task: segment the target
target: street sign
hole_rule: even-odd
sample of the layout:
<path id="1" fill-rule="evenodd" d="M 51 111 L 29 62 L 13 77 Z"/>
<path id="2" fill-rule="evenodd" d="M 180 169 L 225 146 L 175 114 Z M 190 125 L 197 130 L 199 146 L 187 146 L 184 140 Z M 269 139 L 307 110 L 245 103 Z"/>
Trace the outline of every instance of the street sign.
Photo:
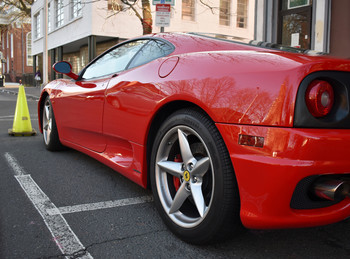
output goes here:
<path id="1" fill-rule="evenodd" d="M 170 22 L 171 6 L 170 4 L 157 4 L 156 7 L 156 26 L 161 27 L 168 27 L 170 26 Z"/>
<path id="2" fill-rule="evenodd" d="M 154 5 L 163 4 L 170 4 L 172 6 L 176 5 L 175 4 L 175 0 L 152 0 L 152 4 Z"/>

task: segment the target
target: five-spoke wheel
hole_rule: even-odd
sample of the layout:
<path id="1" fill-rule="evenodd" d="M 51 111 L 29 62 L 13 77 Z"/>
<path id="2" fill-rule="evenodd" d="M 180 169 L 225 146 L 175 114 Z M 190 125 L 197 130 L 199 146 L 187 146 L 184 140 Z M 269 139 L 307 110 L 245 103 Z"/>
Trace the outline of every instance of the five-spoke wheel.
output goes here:
<path id="1" fill-rule="evenodd" d="M 151 182 L 156 205 L 164 221 L 171 230 L 187 242 L 196 243 L 206 243 L 223 238 L 239 225 L 239 199 L 233 169 L 224 143 L 215 125 L 207 116 L 196 110 L 183 110 L 174 114 L 162 124 L 154 143 L 151 162 Z"/>
<path id="2" fill-rule="evenodd" d="M 213 174 L 214 172 L 206 145 L 199 135 L 195 131 L 188 127 L 184 126 L 177 126 L 168 131 L 160 143 L 156 159 L 157 165 L 155 171 L 155 175 L 157 191 L 160 195 L 160 199 L 164 208 L 172 220 L 177 224 L 185 228 L 192 227 L 199 224 L 205 216 L 212 200 L 213 180 Z M 189 136 L 195 141 L 191 144 L 188 138 Z M 171 158 L 168 161 L 170 154 Z"/>

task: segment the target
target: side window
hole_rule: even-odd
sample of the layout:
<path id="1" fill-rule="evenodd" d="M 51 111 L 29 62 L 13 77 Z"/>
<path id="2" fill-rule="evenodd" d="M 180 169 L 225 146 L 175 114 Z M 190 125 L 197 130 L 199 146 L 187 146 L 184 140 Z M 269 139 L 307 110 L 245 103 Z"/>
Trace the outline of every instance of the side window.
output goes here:
<path id="1" fill-rule="evenodd" d="M 147 44 L 147 45 L 142 48 L 133 59 L 127 69 L 131 68 L 145 64 L 160 57 L 162 57 L 166 56 L 171 53 L 174 49 L 171 45 L 165 42 L 157 40 L 150 40 Z"/>
<path id="2" fill-rule="evenodd" d="M 139 40 L 137 41 L 129 42 L 111 50 L 100 57 L 93 63 L 87 67 L 82 76 L 83 79 L 90 79 L 98 77 L 105 76 L 110 74 L 119 72 L 125 69 L 128 64 L 137 52 L 139 50 L 149 41 L 147 40 Z"/>

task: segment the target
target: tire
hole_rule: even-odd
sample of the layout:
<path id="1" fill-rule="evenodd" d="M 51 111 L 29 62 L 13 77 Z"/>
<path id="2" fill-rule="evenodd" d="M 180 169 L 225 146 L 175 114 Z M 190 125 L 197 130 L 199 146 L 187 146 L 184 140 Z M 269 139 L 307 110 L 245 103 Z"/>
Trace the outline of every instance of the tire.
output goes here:
<path id="1" fill-rule="evenodd" d="M 156 206 L 162 219 L 170 230 L 184 241 L 194 244 L 206 244 L 220 241 L 238 233 L 242 228 L 239 215 L 240 207 L 240 202 L 236 180 L 230 158 L 224 142 L 215 125 L 206 115 L 199 111 L 190 109 L 183 109 L 170 116 L 162 125 L 155 139 L 151 156 L 150 180 Z"/>
<path id="2" fill-rule="evenodd" d="M 64 149 L 64 147 L 61 143 L 59 139 L 59 135 L 57 129 L 57 127 L 53 110 L 51 102 L 49 96 L 47 96 L 44 103 L 42 115 L 42 120 L 43 138 L 46 149 L 52 151 L 58 151 Z"/>

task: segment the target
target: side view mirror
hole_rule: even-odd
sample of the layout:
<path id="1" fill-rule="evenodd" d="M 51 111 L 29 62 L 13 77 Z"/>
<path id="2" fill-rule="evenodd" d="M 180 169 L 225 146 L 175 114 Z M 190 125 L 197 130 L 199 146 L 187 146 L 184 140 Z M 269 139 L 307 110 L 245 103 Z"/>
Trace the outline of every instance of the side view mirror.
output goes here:
<path id="1" fill-rule="evenodd" d="M 72 67 L 70 63 L 65 61 L 60 61 L 56 63 L 53 66 L 54 71 L 58 72 L 56 73 L 64 74 L 75 80 L 76 80 L 80 77 L 79 76 L 72 72 Z"/>

